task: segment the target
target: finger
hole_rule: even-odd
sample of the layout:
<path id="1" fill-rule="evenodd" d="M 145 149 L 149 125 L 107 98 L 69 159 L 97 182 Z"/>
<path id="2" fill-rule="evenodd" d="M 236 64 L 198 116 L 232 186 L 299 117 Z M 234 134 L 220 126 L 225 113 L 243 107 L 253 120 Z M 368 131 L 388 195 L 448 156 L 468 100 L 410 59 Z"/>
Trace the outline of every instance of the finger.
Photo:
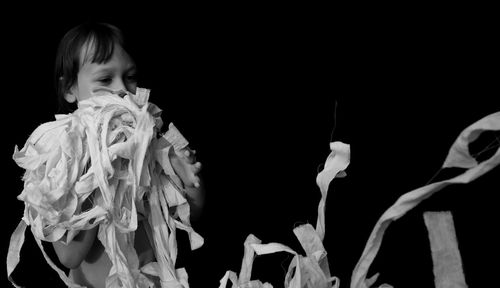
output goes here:
<path id="1" fill-rule="evenodd" d="M 184 154 L 187 156 L 194 155 L 198 152 L 195 150 L 193 150 L 188 147 L 187 147 L 182 150 L 184 150 Z"/>
<path id="2" fill-rule="evenodd" d="M 192 154 L 189 150 L 183 150 L 185 149 L 178 151 L 176 151 L 177 155 L 179 158 L 183 159 L 184 162 L 188 164 L 192 164 L 196 161 L 195 160 Z"/>
<path id="3" fill-rule="evenodd" d="M 200 180 L 199 177 L 195 176 L 193 178 L 192 184 L 193 182 L 194 187 L 199 188 L 200 184 L 199 185 Z"/>

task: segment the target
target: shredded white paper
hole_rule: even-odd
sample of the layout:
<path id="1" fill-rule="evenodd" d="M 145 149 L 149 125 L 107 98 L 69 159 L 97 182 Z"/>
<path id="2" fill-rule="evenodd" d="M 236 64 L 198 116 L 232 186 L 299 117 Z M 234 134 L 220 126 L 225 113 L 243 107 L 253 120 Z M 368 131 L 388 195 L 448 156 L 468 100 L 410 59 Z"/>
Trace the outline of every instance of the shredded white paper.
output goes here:
<path id="1" fill-rule="evenodd" d="M 369 279 L 366 279 L 369 268 L 380 248 L 384 233 L 390 223 L 400 218 L 416 206 L 422 201 L 428 198 L 438 191 L 451 184 L 463 184 L 468 183 L 488 172 L 500 163 L 500 148 L 495 154 L 485 161 L 478 163 L 469 153 L 468 145 L 479 137 L 480 134 L 485 131 L 496 131 L 500 130 L 500 111 L 487 116 L 474 123 L 462 131 L 450 149 L 442 168 L 452 167 L 463 168 L 467 169 L 464 173 L 452 178 L 427 185 L 409 192 L 403 195 L 387 210 L 383 214 L 377 222 L 368 240 L 364 250 L 352 274 L 351 283 L 351 288 L 364 288 L 371 287 L 377 278 L 378 273 Z"/>
<path id="2" fill-rule="evenodd" d="M 317 175 L 316 182 L 320 189 L 322 196 L 318 209 L 318 217 L 316 229 L 309 224 L 305 224 L 295 228 L 293 231 L 307 255 L 301 255 L 285 245 L 278 243 L 261 244 L 260 240 L 251 234 L 247 238 L 244 244 L 245 248 L 244 256 L 239 277 L 233 271 L 227 271 L 221 280 L 219 288 L 226 288 L 228 280 L 232 282 L 232 288 L 242 288 L 246 287 L 257 288 L 272 288 L 271 284 L 262 282 L 258 280 L 251 280 L 251 272 L 253 263 L 254 253 L 261 255 L 282 252 L 287 252 L 294 255 L 287 272 L 285 276 L 284 285 L 285 288 L 337 288 L 340 283 L 338 278 L 331 276 L 327 258 L 327 254 L 322 242 L 325 234 L 325 205 L 329 184 L 336 177 L 345 177 L 345 170 L 349 164 L 350 158 L 350 145 L 340 142 L 330 142 L 331 152 L 327 159 L 323 170 Z"/>
<path id="3" fill-rule="evenodd" d="M 254 254 L 260 255 L 281 252 L 286 252 L 294 255 L 285 278 L 284 284 L 285 288 L 339 287 L 339 278 L 331 277 L 325 250 L 322 244 L 325 231 L 325 221 L 324 217 L 326 197 L 329 184 L 333 178 L 345 176 L 345 170 L 349 163 L 349 145 L 339 142 L 335 142 L 330 144 L 332 152 L 327 160 L 324 170 L 318 174 L 317 183 L 320 188 L 322 195 L 318 209 L 318 221 L 315 229 L 309 224 L 301 225 L 293 230 L 306 252 L 306 256 L 301 255 L 287 246 L 279 243 L 262 244 L 255 236 L 249 235 L 245 243 L 245 252 L 239 277 L 233 271 L 227 271 L 221 280 L 219 288 L 227 288 L 228 281 L 232 281 L 232 288 L 240 288 L 247 287 L 264 288 L 273 287 L 268 283 L 263 283 L 257 280 L 250 280 Z M 499 164 L 500 160 L 500 150 L 487 160 L 479 163 L 471 156 L 468 150 L 468 145 L 477 139 L 482 132 L 492 130 L 500 131 L 500 112 L 487 116 L 466 128 L 459 136 L 452 146 L 442 168 L 456 167 L 469 169 L 462 174 L 450 179 L 430 184 L 407 193 L 402 196 L 384 213 L 375 226 L 359 261 L 354 269 L 351 281 L 351 288 L 364 288 L 371 287 L 377 281 L 378 273 L 366 280 L 368 270 L 380 247 L 383 235 L 388 225 L 393 221 L 398 219 L 421 202 L 448 185 L 458 183 L 468 183 L 486 173 Z M 463 278 L 460 262 L 454 263 L 453 280 L 458 280 L 462 287 L 467 287 Z M 436 284 L 450 274 L 438 272 L 435 277 Z M 443 261 L 434 262 L 434 272 L 442 265 Z M 378 288 L 393 288 L 388 284 L 382 284 Z M 460 259 L 458 248 L 452 253 Z M 433 259 L 437 258 L 433 247 Z M 460 267 L 454 267 L 458 263 Z M 431 221 L 426 218 L 426 222 Z M 436 286 L 441 287 L 441 283 Z"/>
<path id="4" fill-rule="evenodd" d="M 434 283 L 436 288 L 446 288 L 450 287 L 463 288 L 467 287 L 463 271 L 461 258 L 458 246 L 452 214 L 449 212 L 424 212 L 424 219 L 428 232 L 434 269 L 433 270 L 435 279 Z"/>
<path id="5" fill-rule="evenodd" d="M 73 282 L 48 258 L 40 241 L 63 241 L 68 244 L 80 230 L 90 229 L 99 225 L 98 237 L 113 265 L 106 280 L 106 288 L 124 287 L 131 288 L 153 287 L 153 283 L 146 275 L 158 276 L 162 287 L 189 287 L 187 272 L 183 269 L 175 269 L 177 253 L 176 232 L 177 228 L 187 231 L 193 250 L 203 245 L 203 238 L 193 230 L 189 221 L 190 209 L 183 190 L 180 178 L 175 174 L 168 157 L 170 149 L 180 150 L 189 143 L 171 123 L 166 134 L 160 137 L 159 133 L 162 125 L 160 108 L 149 102 L 149 89 L 138 88 L 136 94 L 127 93 L 122 99 L 114 91 L 98 90 L 99 96 L 79 102 L 76 112 L 66 115 L 56 115 L 56 120 L 40 125 L 31 135 L 21 151 L 16 148 L 13 157 L 17 164 L 26 170 L 24 177 L 24 188 L 18 199 L 25 202 L 24 216 L 11 237 L 7 260 L 7 271 L 9 279 L 15 287 L 11 274 L 20 260 L 19 253 L 24 241 L 25 228 L 29 226 L 46 260 L 68 287 L 81 287 Z M 139 268 L 138 256 L 134 248 L 134 232 L 137 228 L 139 216 L 147 219 L 151 228 L 148 234 L 157 260 Z M 81 204 L 92 196 L 92 207 L 84 212 Z"/>
<path id="6" fill-rule="evenodd" d="M 100 91 L 100 96 L 80 102 L 78 110 L 68 115 L 56 115 L 56 121 L 40 125 L 31 135 L 22 150 L 15 149 L 13 158 L 19 166 L 25 169 L 24 188 L 18 199 L 25 202 L 24 216 L 11 237 L 7 259 L 7 272 L 10 281 L 16 286 L 10 276 L 18 263 L 26 229 L 29 225 L 36 241 L 48 263 L 69 287 L 81 287 L 70 280 L 51 260 L 44 251 L 41 241 L 71 241 L 79 231 L 99 226 L 98 238 L 102 243 L 113 265 L 106 281 L 106 288 L 124 287 L 129 288 L 155 287 L 148 275 L 160 278 L 161 287 L 189 287 L 186 269 L 175 269 L 177 253 L 176 232 L 180 228 L 188 233 L 192 250 L 203 245 L 203 238 L 193 230 L 189 221 L 190 207 L 184 195 L 182 182 L 170 164 L 169 149 L 180 150 L 189 144 L 171 123 L 165 136 L 157 137 L 162 125 L 160 108 L 149 102 L 149 90 L 139 88 L 136 95 L 128 93 L 122 98 L 111 91 Z M 227 271 L 221 280 L 219 288 L 226 288 L 229 280 L 234 288 L 272 288 L 271 284 L 251 279 L 254 256 L 282 252 L 294 254 L 284 281 L 284 288 L 337 288 L 340 284 L 338 278 L 331 275 L 323 241 L 325 234 L 325 205 L 329 185 L 335 177 L 343 177 L 350 161 L 350 146 L 341 142 L 331 142 L 331 152 L 316 180 L 322 196 L 319 203 L 316 227 L 307 224 L 296 227 L 293 231 L 307 255 L 301 255 L 287 246 L 279 243 L 263 243 L 251 233 L 244 242 L 244 255 L 239 275 L 232 271 Z M 442 168 L 455 167 L 468 169 L 456 177 L 426 185 L 402 195 L 379 219 L 352 274 L 351 288 L 369 288 L 377 281 L 378 273 L 366 280 L 369 268 L 380 248 L 383 235 L 389 224 L 403 216 L 421 202 L 450 184 L 468 183 L 488 172 L 500 163 L 500 150 L 480 164 L 469 154 L 468 147 L 483 131 L 500 130 L 500 111 L 482 118 L 464 130 L 451 147 Z M 150 226 L 148 235 L 155 251 L 156 261 L 139 268 L 138 256 L 133 247 L 134 235 L 139 217 L 147 218 Z M 428 227 L 442 224 L 443 220 L 432 218 L 430 214 L 425 215 Z M 81 204 L 93 195 L 93 207 L 84 211 Z M 378 287 L 392 287 L 386 283 Z"/>

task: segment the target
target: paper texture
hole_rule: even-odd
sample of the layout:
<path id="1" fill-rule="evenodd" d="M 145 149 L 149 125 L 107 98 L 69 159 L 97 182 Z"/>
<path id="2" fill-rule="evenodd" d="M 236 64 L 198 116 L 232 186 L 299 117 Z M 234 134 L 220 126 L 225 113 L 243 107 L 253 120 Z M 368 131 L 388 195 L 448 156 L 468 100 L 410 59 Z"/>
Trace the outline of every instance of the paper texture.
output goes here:
<path id="1" fill-rule="evenodd" d="M 371 233 L 361 257 L 353 271 L 351 282 L 351 288 L 364 288 L 369 287 L 373 284 L 376 277 L 370 281 L 366 279 L 369 268 L 379 250 L 382 240 L 385 231 L 392 221 L 397 220 L 420 203 L 445 187 L 451 184 L 464 184 L 474 180 L 492 169 L 500 163 L 500 149 L 493 156 L 479 164 L 470 154 L 468 148 L 468 144 L 477 139 L 481 132 L 492 130 L 496 131 L 500 130 L 500 112 L 498 112 L 487 116 L 463 130 L 450 149 L 442 168 L 453 167 L 466 168 L 467 170 L 462 174 L 452 178 L 427 185 L 409 192 L 403 195 L 388 209 L 383 214 L 377 222 Z"/>
<path id="2" fill-rule="evenodd" d="M 23 244 L 25 227 L 29 226 L 47 261 L 69 287 L 78 287 L 63 272 L 54 265 L 44 252 L 40 241 L 64 241 L 69 243 L 80 230 L 90 229 L 99 225 L 98 238 L 102 243 L 113 265 L 106 281 L 106 288 L 123 287 L 151 287 L 152 283 L 144 274 L 159 277 L 162 287 L 189 287 L 187 274 L 184 269 L 175 269 L 177 253 L 176 232 L 178 228 L 188 232 L 192 250 L 203 245 L 203 238 L 193 230 L 189 221 L 189 207 L 179 178 L 172 169 L 168 156 L 169 149 L 181 149 L 189 144 L 172 123 L 165 135 L 159 137 L 161 126 L 161 109 L 149 102 L 149 89 L 138 88 L 136 94 L 127 93 L 122 99 L 119 93 L 105 89 L 95 91 L 96 96 L 80 102 L 76 111 L 67 115 L 56 115 L 55 121 L 42 124 L 33 132 L 22 149 L 15 148 L 13 157 L 17 164 L 26 170 L 24 177 L 24 188 L 18 199 L 26 203 L 22 220 L 12 236 L 7 259 L 7 272 L 9 277 L 19 261 L 19 252 Z M 149 234 L 157 262 L 147 264 L 145 268 L 139 266 L 138 256 L 134 248 L 134 233 L 138 224 L 138 215 L 149 220 Z M 84 211 L 82 204 L 92 196 L 92 207 Z"/>
<path id="3" fill-rule="evenodd" d="M 13 157 L 17 164 L 26 170 L 24 177 L 24 188 L 17 198 L 25 203 L 24 215 L 11 237 L 7 259 L 7 273 L 10 281 L 17 287 L 10 276 L 19 262 L 26 228 L 30 228 L 47 262 L 69 287 L 78 287 L 48 258 L 40 241 L 64 241 L 68 244 L 79 231 L 99 226 L 98 236 L 113 265 L 106 281 L 106 288 L 124 287 L 131 288 L 154 287 L 150 277 L 156 277 L 163 287 L 189 287 L 186 269 L 176 268 L 177 250 L 176 233 L 179 228 L 188 233 L 192 250 L 203 246 L 203 238 L 193 230 L 189 221 L 190 208 L 185 196 L 180 178 L 176 175 L 168 157 L 170 151 L 183 149 L 189 143 L 171 123 L 165 135 L 158 135 L 162 126 L 161 109 L 149 102 L 149 89 L 138 89 L 137 94 L 127 93 L 122 99 L 115 91 L 97 91 L 100 96 L 80 102 L 78 110 L 69 115 L 56 115 L 56 120 L 39 126 L 31 135 L 22 149 L 15 148 Z M 343 177 L 350 161 L 350 145 L 333 141 L 330 145 L 331 152 L 315 181 L 321 192 L 316 227 L 307 224 L 296 227 L 293 231 L 305 252 L 304 256 L 280 243 L 263 243 L 251 233 L 244 242 L 244 254 L 239 274 L 228 270 L 221 279 L 219 288 L 226 288 L 230 282 L 233 288 L 271 288 L 271 284 L 251 279 L 254 256 L 284 252 L 294 255 L 283 283 L 285 288 L 327 288 L 340 286 L 339 279 L 332 276 L 323 242 L 326 233 L 325 210 L 328 188 L 334 178 Z M 380 248 L 385 231 L 392 221 L 397 220 L 420 203 L 448 185 L 469 183 L 492 169 L 500 163 L 500 149 L 488 159 L 479 163 L 469 154 L 468 145 L 479 137 L 483 131 L 500 131 L 500 112 L 487 116 L 466 128 L 451 146 L 442 168 L 455 167 L 467 169 L 462 174 L 442 181 L 431 183 L 402 195 L 377 221 L 351 277 L 351 288 L 368 288 L 375 284 L 378 274 L 368 277 L 368 271 Z M 466 287 L 451 216 L 447 214 L 425 213 L 424 217 L 429 233 L 437 288 L 447 287 L 449 281 L 458 287 Z M 148 219 L 148 234 L 157 260 L 139 268 L 138 256 L 133 247 L 134 233 L 140 217 Z M 85 210 L 81 205 L 92 196 L 92 208 Z M 386 283 L 378 287 L 392 287 Z"/>
<path id="4" fill-rule="evenodd" d="M 268 283 L 262 283 L 258 280 L 251 280 L 251 276 L 254 254 L 262 255 L 281 252 L 286 252 L 294 255 L 285 278 L 284 283 L 284 288 L 326 288 L 337 287 L 340 283 L 338 278 L 331 276 L 327 258 L 327 254 L 322 242 L 325 234 L 325 217 L 324 219 L 326 197 L 330 183 L 335 177 L 345 177 L 345 170 L 349 164 L 350 158 L 350 146 L 341 142 L 332 142 L 330 145 L 331 152 L 327 159 L 323 169 L 318 175 L 316 181 L 322 195 L 318 209 L 318 220 L 315 228 L 309 224 L 300 225 L 294 229 L 294 233 L 307 255 L 301 255 L 285 245 L 278 243 L 261 244 L 259 239 L 250 234 L 245 242 L 245 252 L 239 276 L 238 278 L 233 271 L 227 271 L 221 280 L 219 288 L 226 288 L 229 280 L 232 284 L 232 288 L 240 288 L 247 287 L 262 288 L 273 287 Z"/>
<path id="5" fill-rule="evenodd" d="M 424 219 L 428 231 L 434 269 L 435 285 L 436 288 L 465 288 L 467 287 L 463 273 L 462 262 L 458 246 L 452 215 L 450 212 L 424 212 Z"/>

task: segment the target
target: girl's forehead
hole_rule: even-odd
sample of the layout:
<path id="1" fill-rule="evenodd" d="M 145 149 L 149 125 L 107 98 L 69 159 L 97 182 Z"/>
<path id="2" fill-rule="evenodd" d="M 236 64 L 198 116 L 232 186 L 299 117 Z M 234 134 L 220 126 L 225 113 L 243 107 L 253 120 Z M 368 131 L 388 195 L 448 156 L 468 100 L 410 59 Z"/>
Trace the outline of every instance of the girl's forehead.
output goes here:
<path id="1" fill-rule="evenodd" d="M 106 57 L 102 63 L 98 63 L 96 57 L 96 53 L 104 53 L 101 51 L 97 51 L 97 46 L 94 40 L 90 39 L 81 46 L 80 53 L 80 67 L 82 68 L 85 66 L 94 66 L 94 67 L 106 65 L 114 63 L 126 66 L 134 66 L 134 62 L 129 55 L 118 42 L 113 42 L 113 47 L 109 47 L 109 49 L 112 49 L 113 53 Z M 109 53 L 108 51 L 105 52 Z"/>

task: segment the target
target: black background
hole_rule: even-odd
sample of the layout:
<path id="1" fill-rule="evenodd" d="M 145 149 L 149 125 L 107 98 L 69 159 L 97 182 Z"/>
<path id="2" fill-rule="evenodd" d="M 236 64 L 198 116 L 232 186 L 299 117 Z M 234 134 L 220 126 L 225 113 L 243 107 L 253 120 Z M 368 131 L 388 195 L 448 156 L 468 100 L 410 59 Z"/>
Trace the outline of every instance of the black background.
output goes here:
<path id="1" fill-rule="evenodd" d="M 23 146 L 29 135 L 39 124 L 52 120 L 58 108 L 51 82 L 57 42 L 67 30 L 90 18 L 112 23 L 124 31 L 141 74 L 139 86 L 152 89 L 151 100 L 163 109 L 165 123 L 173 122 L 190 141 L 202 163 L 207 196 L 203 218 L 194 226 L 205 239 L 205 245 L 197 251 L 189 252 L 186 235 L 181 234 L 178 266 L 188 269 L 191 287 L 217 287 L 226 270 L 239 271 L 243 254 L 243 242 L 250 232 L 265 242 L 280 242 L 298 251 L 302 251 L 292 231 L 299 224 L 316 222 L 320 193 L 314 179 L 329 153 L 329 142 L 333 140 L 351 144 L 352 157 L 346 178 L 333 180 L 328 197 L 325 246 L 328 253 L 332 274 L 341 278 L 341 287 L 349 287 L 351 273 L 378 218 L 402 194 L 426 184 L 440 168 L 453 141 L 464 128 L 483 117 L 499 110 L 498 89 L 498 33 L 488 15 L 465 8 L 460 12 L 444 9 L 434 13 L 432 9 L 375 12 L 369 6 L 346 10 L 334 8 L 270 7 L 193 7 L 187 9 L 165 9 L 154 15 L 152 9 L 130 13 L 85 11 L 62 13 L 60 7 L 52 12 L 30 13 L 12 11 L 14 17 L 2 24 L 3 86 L 3 131 L 2 150 L 4 201 L 1 257 L 5 260 L 10 236 L 22 215 L 23 204 L 15 198 L 22 190 L 21 171 L 11 158 L 15 145 Z M 485 260 L 497 256 L 497 207 L 493 194 L 498 191 L 498 168 L 470 185 L 446 188 L 390 226 L 370 274 L 381 272 L 380 281 L 399 287 L 433 287 L 432 262 L 422 211 L 453 211 L 467 282 L 471 288 L 489 282 L 494 269 Z M 45 262 L 31 235 L 28 231 L 14 280 L 27 287 L 59 287 L 62 283 Z M 252 278 L 281 287 L 292 256 L 281 253 L 256 257 Z"/>

